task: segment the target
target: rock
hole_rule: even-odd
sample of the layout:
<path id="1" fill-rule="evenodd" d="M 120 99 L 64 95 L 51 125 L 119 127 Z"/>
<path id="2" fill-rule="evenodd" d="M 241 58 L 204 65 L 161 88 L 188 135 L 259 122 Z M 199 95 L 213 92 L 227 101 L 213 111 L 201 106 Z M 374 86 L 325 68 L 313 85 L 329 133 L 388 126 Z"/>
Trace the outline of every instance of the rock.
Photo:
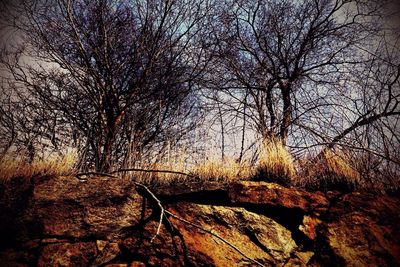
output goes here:
<path id="1" fill-rule="evenodd" d="M 307 251 L 305 252 L 297 252 L 296 255 L 288 260 L 283 266 L 291 267 L 294 266 L 314 266 L 309 264 L 309 263 L 311 259 L 314 254 L 314 252 Z"/>
<path id="2" fill-rule="evenodd" d="M 0 266 L 21 267 L 27 267 L 29 266 L 29 262 L 30 260 L 26 258 L 29 257 L 26 252 L 22 252 L 16 251 L 13 249 L 6 249 L 2 251 L 0 251 Z"/>
<path id="3" fill-rule="evenodd" d="M 315 253 L 310 251 L 306 251 L 304 252 L 297 252 L 296 255 L 299 260 L 300 260 L 300 264 L 296 264 L 298 265 L 303 266 L 308 266 L 308 264 Z M 294 265 L 290 265 L 288 266 L 292 266 Z"/>
<path id="4" fill-rule="evenodd" d="M 103 251 L 106 246 L 107 246 L 108 242 L 103 240 L 96 240 L 96 246 L 98 251 L 101 252 Z"/>
<path id="5" fill-rule="evenodd" d="M 112 243 L 104 242 L 106 241 L 97 240 L 96 243 L 98 254 L 98 255 L 95 260 L 92 264 L 92 266 L 99 266 L 107 263 L 111 261 L 121 254 L 118 243 L 110 242 Z"/>
<path id="6" fill-rule="evenodd" d="M 44 247 L 39 258 L 37 266 L 89 266 L 89 264 L 96 256 L 97 252 L 95 243 L 91 242 L 79 242 L 77 243 L 69 243 L 51 244 L 44 246 Z"/>
<path id="7" fill-rule="evenodd" d="M 41 240 L 41 243 L 44 244 L 61 243 L 67 243 L 71 240 L 67 239 L 51 238 L 45 238 Z"/>
<path id="8" fill-rule="evenodd" d="M 177 184 L 173 186 L 168 185 L 161 185 L 156 187 L 152 189 L 156 195 L 162 197 L 171 196 L 176 197 L 181 195 L 198 194 L 206 193 L 209 194 L 213 192 L 219 192 L 227 190 L 227 185 L 219 182 L 207 181 L 209 182 L 193 182 L 183 183 Z"/>
<path id="9" fill-rule="evenodd" d="M 27 242 L 31 239 L 35 239 L 31 236 L 30 238 L 26 237 L 33 231 L 26 229 L 25 223 L 20 224 L 18 223 L 24 215 L 25 211 L 31 200 L 30 197 L 33 186 L 31 180 L 33 179 L 23 178 L 14 178 L 7 181 L 1 181 L 0 184 L 0 247 L 8 248 L 14 245 Z M 34 228 L 34 224 L 30 224 L 32 228 Z M 22 236 L 27 238 L 19 238 Z"/>
<path id="10" fill-rule="evenodd" d="M 303 219 L 303 224 L 299 226 L 299 230 L 305 234 L 309 239 L 314 240 L 316 239 L 317 235 L 317 227 L 321 225 L 322 221 L 317 218 L 309 216 L 304 216 Z"/>
<path id="11" fill-rule="evenodd" d="M 291 238 L 291 233 L 284 227 L 267 217 L 250 212 L 242 208 L 224 207 L 186 203 L 178 203 L 169 206 L 169 210 L 174 214 L 207 230 L 211 231 L 226 240 L 249 257 L 267 265 L 279 265 L 286 261 L 296 253 L 297 246 Z M 160 235 L 154 238 L 153 243 L 149 241 L 154 237 L 158 222 L 153 222 L 146 224 L 145 228 L 140 230 L 141 235 L 135 234 L 123 241 L 124 250 L 128 250 L 132 255 L 136 255 L 142 258 L 147 257 L 149 266 L 181 266 L 185 265 L 204 266 L 225 266 L 227 262 L 237 266 L 255 263 L 236 251 L 230 246 L 211 234 L 175 218 L 170 217 L 170 221 L 175 228 L 180 229 L 177 237 L 162 224 Z"/>
<path id="12" fill-rule="evenodd" d="M 184 248 L 179 238 L 175 238 L 171 232 L 166 228 L 164 224 L 161 226 L 159 235 L 155 236 L 159 222 L 154 221 L 150 221 L 141 228 L 137 228 L 129 237 L 124 239 L 121 244 L 122 250 L 133 257 L 147 259 L 146 263 L 151 266 L 184 266 Z"/>
<path id="13" fill-rule="evenodd" d="M 396 266 L 400 260 L 400 231 L 398 225 L 400 218 L 400 197 L 363 193 L 350 193 L 328 192 L 326 197 L 320 193 L 313 193 L 263 182 L 236 182 L 227 187 L 214 184 L 204 185 L 197 189 L 190 185 L 183 186 L 175 197 L 173 188 L 156 190 L 164 207 L 175 215 L 163 220 L 158 235 L 160 208 L 145 190 L 137 190 L 133 180 L 95 177 L 82 182 L 73 177 L 37 177 L 0 185 L 0 219 L 0 266 L 109 266 L 113 267 L 158 266 L 255 266 L 256 262 L 269 266 Z M 14 185 L 20 187 L 13 191 Z"/>
<path id="14" fill-rule="evenodd" d="M 67 236 L 75 238 L 83 238 L 89 236 L 94 236 L 110 240 L 116 237 L 120 229 L 134 225 L 140 221 L 141 213 L 142 197 L 138 195 L 132 182 L 128 180 L 117 179 L 113 178 L 94 178 L 89 180 L 85 183 L 80 183 L 75 177 L 61 177 L 63 176 L 41 181 L 35 185 L 30 209 L 35 212 L 29 219 L 34 221 L 42 228 L 42 234 L 46 236 Z"/>
<path id="15" fill-rule="evenodd" d="M 179 203 L 171 209 L 173 213 L 208 230 L 216 233 L 236 247 L 251 258 L 267 265 L 278 265 L 286 261 L 295 252 L 297 247 L 295 243 L 291 238 L 291 233 L 282 226 L 271 219 L 267 217 L 250 212 L 242 208 L 234 208 L 204 205 L 199 205 L 188 203 Z M 189 259 L 193 262 L 198 262 L 197 255 L 203 254 L 202 259 L 204 256 L 212 262 L 207 263 L 213 266 L 224 266 L 228 262 L 236 266 L 250 264 L 254 264 L 221 240 L 212 235 L 187 224 L 177 219 L 171 218 L 171 222 L 180 229 L 181 236 L 185 242 Z"/>
<path id="16" fill-rule="evenodd" d="M 138 261 L 134 261 L 128 266 L 131 267 L 144 267 L 146 266 L 145 263 Z"/>
<path id="17" fill-rule="evenodd" d="M 379 196 L 368 194 L 351 193 L 346 195 L 332 207 L 328 220 L 326 237 L 330 246 L 336 254 L 342 258 L 347 266 L 396 266 L 400 261 L 400 230 L 398 226 L 400 213 L 400 200 L 385 196 Z"/>
<path id="18" fill-rule="evenodd" d="M 299 209 L 306 213 L 315 212 L 322 212 L 328 210 L 329 202 L 322 193 L 310 193 L 303 190 L 291 188 L 286 188 L 277 184 L 264 182 L 241 181 L 233 184 L 229 186 L 229 197 L 232 203 L 237 204 L 248 204 L 267 205 L 275 207 L 281 207 L 291 209 Z"/>
<path id="19" fill-rule="evenodd" d="M 100 251 L 96 243 L 90 242 L 79 242 L 77 243 L 59 243 L 49 244 L 45 245 L 42 251 L 38 262 L 38 266 L 99 266 L 111 261 L 120 254 L 119 247 L 117 243 L 107 243 Z"/>

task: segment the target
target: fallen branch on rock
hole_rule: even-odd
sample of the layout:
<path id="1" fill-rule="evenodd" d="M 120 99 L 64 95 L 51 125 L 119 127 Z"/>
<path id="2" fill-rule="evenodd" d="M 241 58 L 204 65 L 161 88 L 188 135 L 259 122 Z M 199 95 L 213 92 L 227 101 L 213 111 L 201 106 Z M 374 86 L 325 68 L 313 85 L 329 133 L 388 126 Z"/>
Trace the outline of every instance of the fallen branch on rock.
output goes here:
<path id="1" fill-rule="evenodd" d="M 150 242 L 152 242 L 160 233 L 162 222 L 164 218 L 169 222 L 170 222 L 166 214 L 182 222 L 198 229 L 206 233 L 210 234 L 223 242 L 233 249 L 245 258 L 258 265 L 259 266 L 264 266 L 263 264 L 252 258 L 248 256 L 237 247 L 219 235 L 215 233 L 211 230 L 206 229 L 201 226 L 178 216 L 167 210 L 162 206 L 161 201 L 157 197 L 146 185 L 137 182 L 133 182 L 136 186 L 144 190 L 147 194 L 156 204 L 160 210 L 160 217 L 157 229 L 155 235 L 152 237 Z M 115 171 L 111 173 L 90 172 L 82 173 L 75 175 L 78 177 L 89 175 L 96 175 L 110 177 L 115 178 L 119 177 L 112 175 L 119 171 Z M 132 170 L 142 170 L 140 169 L 129 169 Z M 176 172 L 176 173 L 185 174 L 185 173 Z M 126 171 L 125 169 L 121 171 Z"/>
<path id="2" fill-rule="evenodd" d="M 182 172 L 178 171 L 166 170 L 145 169 L 135 168 L 131 168 L 127 169 L 121 169 L 114 171 L 110 172 L 111 175 L 116 173 L 127 172 L 137 172 L 156 173 L 166 173 L 184 175 L 192 178 L 195 177 L 195 176 L 189 173 Z"/>
<path id="3" fill-rule="evenodd" d="M 113 171 L 109 173 L 97 172 L 87 172 L 75 174 L 78 178 L 84 176 L 93 175 L 106 176 L 106 177 L 119 178 L 113 174 L 119 173 L 126 172 L 136 172 L 155 173 L 168 173 L 173 174 L 184 175 L 191 178 L 192 178 L 196 177 L 190 173 L 180 172 L 181 171 L 164 170 L 148 169 L 134 168 L 131 168 L 127 169 L 121 169 Z"/>

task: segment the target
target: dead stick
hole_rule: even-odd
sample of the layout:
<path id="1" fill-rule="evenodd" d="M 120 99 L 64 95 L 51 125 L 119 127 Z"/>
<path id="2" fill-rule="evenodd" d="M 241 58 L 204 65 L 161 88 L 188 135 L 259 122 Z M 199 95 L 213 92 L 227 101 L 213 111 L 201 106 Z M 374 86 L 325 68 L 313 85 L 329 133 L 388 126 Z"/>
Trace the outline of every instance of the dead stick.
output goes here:
<path id="1" fill-rule="evenodd" d="M 161 202 L 151 191 L 148 187 L 140 183 L 136 182 L 134 182 L 136 186 L 138 186 L 142 188 L 155 200 L 157 204 L 160 209 L 160 217 L 159 222 L 156 233 L 151 239 L 150 242 L 152 243 L 155 238 L 159 235 L 162 223 L 163 217 L 165 216 L 164 214 L 165 210 L 161 203 Z"/>

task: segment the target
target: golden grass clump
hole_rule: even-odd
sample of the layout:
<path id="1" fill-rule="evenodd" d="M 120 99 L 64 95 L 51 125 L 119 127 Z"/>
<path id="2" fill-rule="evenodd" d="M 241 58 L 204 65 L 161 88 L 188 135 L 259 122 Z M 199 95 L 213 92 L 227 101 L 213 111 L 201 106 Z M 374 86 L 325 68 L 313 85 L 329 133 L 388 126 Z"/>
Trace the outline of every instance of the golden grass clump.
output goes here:
<path id="1" fill-rule="evenodd" d="M 257 174 L 255 178 L 257 180 L 263 180 L 271 182 L 274 182 L 285 185 L 290 185 L 292 181 L 296 175 L 296 171 L 293 157 L 280 140 L 271 139 L 273 140 L 264 140 L 260 146 L 259 161 L 258 160 Z"/>
<path id="2" fill-rule="evenodd" d="M 297 180 L 295 185 L 311 189 L 326 190 L 353 190 L 361 185 L 361 174 L 352 166 L 350 157 L 344 151 L 324 149 L 317 157 L 313 157 L 307 160 L 303 160 L 302 167 L 302 171 Z"/>
<path id="3" fill-rule="evenodd" d="M 0 180 L 5 181 L 14 178 L 18 177 L 22 178 L 27 177 L 31 177 L 37 175 L 64 175 L 71 174 L 74 170 L 75 165 L 77 160 L 77 153 L 71 150 L 60 156 L 56 156 L 52 155 L 41 159 L 36 159 L 30 163 L 27 161 L 25 157 L 14 155 L 5 155 L 0 158 Z"/>
<path id="4" fill-rule="evenodd" d="M 234 180 L 242 180 L 249 179 L 253 174 L 250 166 L 245 160 L 241 163 L 231 157 L 227 157 L 223 160 L 215 157 L 210 157 L 204 161 L 197 164 L 191 169 L 191 173 L 195 176 L 202 180 L 210 180 L 226 182 Z"/>
<path id="5" fill-rule="evenodd" d="M 330 174 L 337 177 L 341 177 L 345 179 L 349 182 L 354 184 L 360 182 L 360 175 L 358 171 L 352 166 L 351 167 L 350 158 L 346 154 L 340 151 L 324 150 L 324 157 L 326 161 L 326 171 Z"/>

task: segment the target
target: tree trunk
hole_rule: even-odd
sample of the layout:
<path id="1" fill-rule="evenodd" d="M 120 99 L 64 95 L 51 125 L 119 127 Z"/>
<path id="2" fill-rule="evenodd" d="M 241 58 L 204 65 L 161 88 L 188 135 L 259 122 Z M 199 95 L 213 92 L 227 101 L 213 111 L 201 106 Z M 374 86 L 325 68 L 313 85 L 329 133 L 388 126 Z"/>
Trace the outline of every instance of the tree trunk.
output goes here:
<path id="1" fill-rule="evenodd" d="M 291 123 L 292 114 L 293 108 L 290 97 L 291 86 L 288 83 L 284 84 L 282 82 L 281 86 L 281 90 L 283 102 L 283 116 L 282 121 L 280 127 L 280 138 L 283 145 L 286 145 L 286 143 L 288 135 L 289 127 Z"/>

